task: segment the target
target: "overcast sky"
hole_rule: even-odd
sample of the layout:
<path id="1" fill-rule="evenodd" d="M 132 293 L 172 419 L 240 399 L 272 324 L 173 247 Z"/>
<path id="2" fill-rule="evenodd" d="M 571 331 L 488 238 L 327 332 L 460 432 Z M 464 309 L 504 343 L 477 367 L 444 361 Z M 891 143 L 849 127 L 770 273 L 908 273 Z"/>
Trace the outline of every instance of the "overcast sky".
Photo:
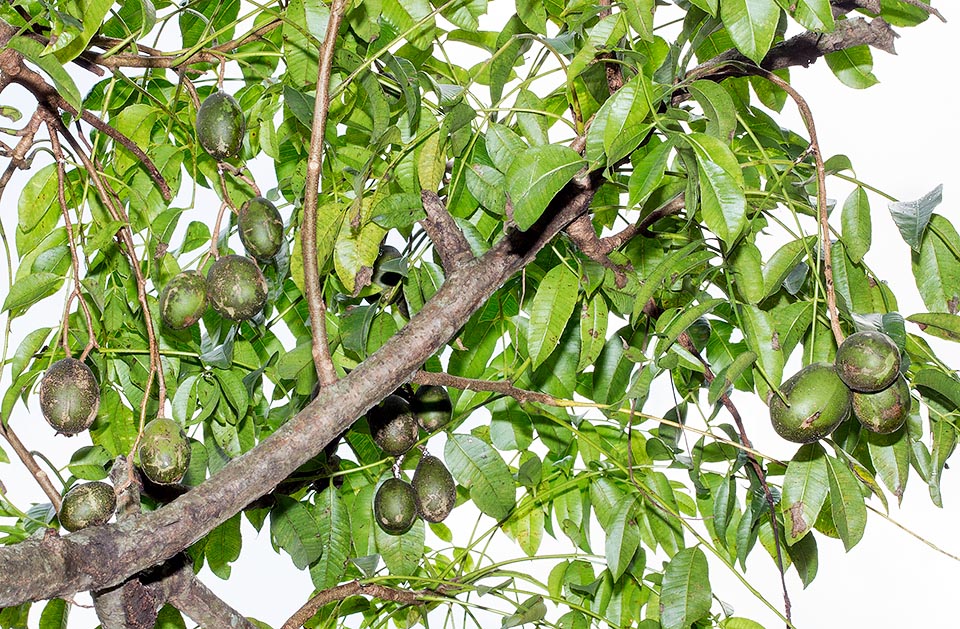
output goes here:
<path id="1" fill-rule="evenodd" d="M 945 203 L 937 211 L 954 220 L 958 215 L 953 206 L 960 169 L 955 148 L 960 142 L 960 98 L 953 86 L 957 62 L 949 56 L 960 39 L 960 11 L 954 17 L 948 25 L 931 20 L 916 29 L 903 29 L 896 58 L 877 52 L 875 72 L 881 83 L 865 91 L 850 90 L 835 80 L 822 60 L 808 70 L 794 70 L 791 81 L 811 103 L 825 156 L 843 152 L 851 158 L 860 178 L 903 200 L 915 199 L 943 182 Z M 806 591 L 792 574 L 788 582 L 796 625 L 803 628 L 860 627 L 882 628 L 956 626 L 956 585 L 960 579 L 960 563 L 943 556 L 871 513 L 865 539 L 847 555 L 839 541 L 820 538 L 820 566 L 817 579 Z M 308 574 L 295 572 L 288 560 L 273 553 L 266 533 L 258 540 L 246 538 L 243 558 L 233 566 L 233 578 L 225 583 L 206 571 L 202 579 L 243 612 L 278 627 L 308 596 L 311 588 Z M 960 497 L 954 471 L 945 472 L 943 482 L 944 510 L 933 507 L 919 477 L 912 475 L 902 509 L 892 505 L 891 517 L 949 551 L 960 555 L 957 526 L 960 515 Z M 908 250 L 890 221 L 883 198 L 872 196 L 874 249 L 867 257 L 869 266 L 892 285 L 904 315 L 925 311 L 914 287 Z M 767 628 L 781 626 L 772 614 L 714 562 L 710 565 L 717 595 L 743 615 L 764 623 Z M 35 416 L 18 413 L 13 423 L 31 448 L 52 448 L 54 461 L 65 463 L 84 437 L 52 439 L 49 428 Z M 760 550 L 750 564 L 747 576 L 778 608 L 783 605 L 776 571 Z M 0 468 L 0 477 L 20 505 L 39 497 L 18 462 Z M 775 443 L 764 408 L 758 405 L 746 428 L 757 443 Z M 8 219 L 16 214 L 17 188 L 11 188 L 3 198 L 0 213 Z M 70 627 L 94 627 L 97 621 L 89 610 L 78 610 L 71 619 Z M 832 179 L 828 193 L 842 202 L 848 190 Z M 803 128 L 788 103 L 789 127 Z M 790 457 L 790 446 L 775 454 Z M 269 588 L 269 596 L 260 596 L 263 587 Z M 947 360 L 955 368 L 960 360 Z M 2 99 L 9 103 L 11 90 Z"/>

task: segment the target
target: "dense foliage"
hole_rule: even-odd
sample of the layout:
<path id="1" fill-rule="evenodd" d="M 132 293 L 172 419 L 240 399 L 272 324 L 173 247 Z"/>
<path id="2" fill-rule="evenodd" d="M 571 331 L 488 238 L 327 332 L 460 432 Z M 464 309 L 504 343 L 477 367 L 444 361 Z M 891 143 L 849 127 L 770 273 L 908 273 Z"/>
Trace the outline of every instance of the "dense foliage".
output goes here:
<path id="1" fill-rule="evenodd" d="M 707 564 L 742 575 L 747 557 L 757 551 L 807 584 L 817 575 L 817 538 L 838 537 L 849 550 L 863 535 L 868 512 L 900 500 L 911 475 L 938 503 L 940 477 L 956 444 L 960 381 L 925 340 L 930 336 L 960 341 L 960 236 L 937 208 L 941 191 L 889 208 L 913 254 L 913 271 L 927 312 L 900 313 L 896 295 L 863 261 L 871 246 L 871 203 L 846 156 L 821 156 L 810 111 L 788 78 L 819 57 L 851 89 L 873 84 L 871 48 L 892 51 L 894 28 L 913 27 L 937 12 L 919 0 L 685 0 L 561 1 L 289 0 L 264 5 L 235 1 L 12 0 L 0 6 L 0 91 L 16 83 L 35 98 L 36 111 L 2 107 L 20 132 L 8 142 L 3 188 L 16 168 L 31 170 L 15 212 L 2 217 L 11 272 L 2 307 L 9 320 L 42 322 L 52 303 L 63 318 L 29 332 L 3 357 L 2 435 L 39 477 L 37 505 L 15 505 L 0 494 L 0 627 L 22 627 L 31 603 L 46 599 L 42 625 L 59 626 L 77 589 L 94 590 L 102 626 L 183 626 L 180 611 L 206 626 L 227 626 L 233 610 L 217 600 L 202 617 L 193 573 L 205 565 L 224 580 L 242 551 L 240 520 L 245 517 L 310 577 L 320 596 L 290 626 L 475 626 L 758 627 L 715 601 Z M 735 404 L 747 396 L 787 403 L 781 387 L 799 366 L 833 362 L 840 340 L 864 329 L 892 338 L 912 401 L 905 425 L 883 435 L 850 416 L 827 436 L 816 435 L 781 462 L 750 441 Z M 22 405 L 34 410 L 45 372 L 68 356 L 92 369 L 101 396 L 88 437 L 52 481 L 16 435 Z M 374 496 L 387 478 L 449 488 L 444 474 L 416 482 L 419 461 L 453 474 L 460 527 L 419 518 L 389 534 L 374 519 Z M 453 415 L 420 423 L 419 446 L 396 458 L 379 449 L 363 413 L 393 392 L 411 401 L 426 385 L 447 387 Z M 59 497 L 80 482 L 109 479 L 118 493 L 118 521 L 57 538 Z M 135 467 L 144 425 L 158 417 L 171 418 L 189 437 L 188 467 L 153 483 Z M 548 536 L 562 545 L 542 579 L 528 565 Z M 145 601 L 137 617 L 103 588 L 124 582 L 123 595 Z M 834 208 L 823 186 L 836 179 L 855 186 Z M 807 128 L 785 129 L 778 112 L 797 105 Z M 214 124 L 208 99 L 236 106 Z M 160 292 L 180 275 L 184 302 Z M 237 226 L 251 207 L 268 222 Z M 671 391 L 669 412 L 648 412 L 666 405 L 650 391 Z M 82 547 L 96 567 L 68 561 Z"/>

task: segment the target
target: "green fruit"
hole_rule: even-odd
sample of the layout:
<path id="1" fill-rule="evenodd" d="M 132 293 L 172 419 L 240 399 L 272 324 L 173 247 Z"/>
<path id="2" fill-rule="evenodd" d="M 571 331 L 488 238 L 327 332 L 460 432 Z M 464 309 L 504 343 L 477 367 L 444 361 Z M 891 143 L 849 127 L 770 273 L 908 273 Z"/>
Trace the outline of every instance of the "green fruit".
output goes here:
<path id="1" fill-rule="evenodd" d="M 394 270 L 389 270 L 395 266 L 387 263 L 400 259 L 401 255 L 400 251 L 394 247 L 389 245 L 381 245 L 378 257 L 374 265 L 371 283 L 379 287 L 383 292 L 398 285 L 402 280 L 402 275 Z"/>
<path id="2" fill-rule="evenodd" d="M 220 161 L 236 156 L 239 152 L 242 143 L 245 130 L 244 115 L 237 101 L 230 95 L 221 90 L 212 94 L 205 99 L 197 112 L 196 125 L 198 139 L 201 145 L 211 156 Z"/>
<path id="3" fill-rule="evenodd" d="M 100 403 L 99 386 L 91 370 L 80 361 L 72 358 L 65 358 L 56 362 L 50 367 L 42 378 L 39 391 L 40 409 L 47 422 L 61 434 L 73 435 L 88 429 L 95 419 Z"/>
<path id="4" fill-rule="evenodd" d="M 440 459 L 429 455 L 424 455 L 418 464 L 413 477 L 412 485 L 415 492 L 417 512 L 424 520 L 435 523 L 443 521 L 450 513 L 456 504 L 456 487 L 453 477 Z"/>
<path id="5" fill-rule="evenodd" d="M 893 384 L 882 391 L 871 393 L 854 392 L 852 402 L 853 413 L 865 428 L 877 433 L 884 434 L 896 431 L 904 424 L 910 411 L 912 403 L 909 386 L 902 376 L 897 378 Z"/>
<path id="6" fill-rule="evenodd" d="M 237 255 L 226 255 L 218 259 L 209 269 L 206 282 L 207 296 L 212 306 L 221 316 L 236 321 L 242 321 L 252 318 L 262 310 L 266 302 L 267 294 L 267 283 L 257 264 L 251 259 Z"/>
<path id="7" fill-rule="evenodd" d="M 873 331 L 853 333 L 843 341 L 838 348 L 834 364 L 840 377 L 852 390 L 867 393 L 882 390 L 891 385 L 897 377 L 900 367 L 900 353 L 894 342 L 885 334 Z"/>
<path id="8" fill-rule="evenodd" d="M 184 431 L 176 421 L 166 418 L 156 418 L 145 426 L 138 451 L 140 466 L 145 475 L 154 483 L 162 485 L 178 483 L 183 477 L 189 466 L 191 454 L 190 444 Z"/>
<path id="9" fill-rule="evenodd" d="M 712 327 L 708 319 L 701 316 L 694 321 L 686 330 L 686 331 L 695 347 L 698 351 L 702 351 L 706 345 L 712 332 Z"/>
<path id="10" fill-rule="evenodd" d="M 239 213 L 238 224 L 240 238 L 247 252 L 255 258 L 262 261 L 270 260 L 278 253 L 283 243 L 284 233 L 283 221 L 278 211 L 272 202 L 262 197 L 255 197 L 244 204 Z"/>
<path id="11" fill-rule="evenodd" d="M 806 443 L 819 440 L 834 430 L 850 413 L 852 393 L 838 376 L 834 366 L 826 363 L 815 363 L 804 368 L 781 385 L 780 390 L 786 399 L 786 405 L 779 395 L 773 394 L 769 404 L 771 420 L 775 430 L 782 438 L 798 443 Z"/>
<path id="12" fill-rule="evenodd" d="M 374 502 L 374 512 L 375 520 L 382 530 L 391 535 L 402 535 L 411 529 L 417 518 L 416 495 L 413 487 L 405 481 L 395 478 L 390 478 L 381 484 L 375 495 Z"/>
<path id="13" fill-rule="evenodd" d="M 444 387 L 432 385 L 422 385 L 417 391 L 410 403 L 411 408 L 420 426 L 428 433 L 435 432 L 447 424 L 452 419 L 452 405 L 449 395 Z"/>
<path id="14" fill-rule="evenodd" d="M 73 486 L 64 496 L 58 516 L 61 524 L 65 529 L 71 532 L 90 526 L 98 526 L 107 522 L 114 513 L 116 506 L 116 499 L 113 488 L 107 483 L 96 481 Z"/>
<path id="15" fill-rule="evenodd" d="M 177 275 L 168 282 L 160 294 L 159 302 L 160 316 L 164 325 L 173 329 L 184 329 L 196 323 L 201 318 L 207 307 L 206 281 L 201 273 L 194 271 L 186 271 Z"/>
<path id="16" fill-rule="evenodd" d="M 407 401 L 397 395 L 390 395 L 379 404 L 368 411 L 367 417 L 372 438 L 385 453 L 394 456 L 402 455 L 415 445 L 419 438 L 419 427 Z"/>

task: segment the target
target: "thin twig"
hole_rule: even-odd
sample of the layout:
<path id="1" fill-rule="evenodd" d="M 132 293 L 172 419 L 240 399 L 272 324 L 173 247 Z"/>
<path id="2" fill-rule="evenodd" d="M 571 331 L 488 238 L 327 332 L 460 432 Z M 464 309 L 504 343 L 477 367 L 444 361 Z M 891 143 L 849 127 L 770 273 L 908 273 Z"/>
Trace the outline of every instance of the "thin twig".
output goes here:
<path id="1" fill-rule="evenodd" d="M 20 440 L 10 425 L 0 422 L 0 432 L 13 449 L 15 453 L 39 485 L 52 504 L 56 511 L 60 511 L 61 499 L 60 492 L 55 488 L 47 474 L 43 471 L 31 453 Z"/>
<path id="2" fill-rule="evenodd" d="M 408 605 L 421 605 L 428 602 L 434 601 L 443 596 L 442 589 L 434 591 L 427 590 L 423 591 L 405 590 L 377 584 L 364 584 L 355 580 L 319 592 L 306 603 L 282 625 L 282 629 L 299 629 L 322 607 L 332 602 L 344 600 L 352 596 L 363 595 L 382 600 Z"/>
<path id="3" fill-rule="evenodd" d="M 955 561 L 960 562 L 960 557 L 945 550 L 925 538 L 892 518 L 887 514 L 867 503 L 866 508 L 889 522 L 909 535 L 918 540 L 933 550 Z"/>
<path id="4" fill-rule="evenodd" d="M 301 239 L 302 243 L 305 292 L 309 313 L 312 338 L 312 355 L 320 386 L 324 387 L 336 382 L 337 376 L 329 348 L 326 327 L 326 308 L 319 276 L 317 253 L 317 210 L 323 158 L 323 149 L 329 105 L 329 86 L 337 34 L 346 8 L 347 0 L 333 0 L 324 41 L 320 48 L 317 88 L 314 106 L 314 114 L 307 165 Z"/>
<path id="5" fill-rule="evenodd" d="M 947 21 L 945 17 L 934 7 L 919 0 L 902 0 L 900 1 L 920 9 L 931 15 L 937 17 L 941 22 L 946 23 Z"/>
<path id="6" fill-rule="evenodd" d="M 564 406 L 558 399 L 546 394 L 518 388 L 508 381 L 492 381 L 460 377 L 441 372 L 432 372 L 419 370 L 411 381 L 421 385 L 430 385 L 450 387 L 458 389 L 479 392 L 488 392 L 501 394 L 515 399 L 521 403 L 538 403 L 551 406 Z"/>
<path id="7" fill-rule="evenodd" d="M 821 234 L 827 305 L 830 316 L 831 327 L 838 345 L 845 339 L 840 324 L 834 282 L 826 190 L 826 173 L 823 159 L 817 136 L 814 118 L 807 102 L 789 83 L 772 72 L 762 69 L 758 69 L 759 74 L 785 91 L 795 102 L 810 136 L 809 151 L 814 155 L 817 178 L 817 203 Z"/>

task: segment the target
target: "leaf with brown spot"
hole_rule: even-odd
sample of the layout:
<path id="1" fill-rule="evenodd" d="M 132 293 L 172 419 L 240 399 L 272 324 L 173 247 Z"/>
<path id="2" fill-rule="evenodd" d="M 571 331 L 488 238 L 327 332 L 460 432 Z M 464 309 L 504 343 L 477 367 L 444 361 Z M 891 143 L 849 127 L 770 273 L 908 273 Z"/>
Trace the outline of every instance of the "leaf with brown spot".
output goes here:
<path id="1" fill-rule="evenodd" d="M 829 486 L 826 455 L 822 446 L 817 442 L 803 445 L 797 452 L 789 463 L 784 477 L 782 501 L 787 540 L 788 544 L 793 544 L 806 535 L 816 522 L 817 517 L 827 498 L 829 491 Z"/>

